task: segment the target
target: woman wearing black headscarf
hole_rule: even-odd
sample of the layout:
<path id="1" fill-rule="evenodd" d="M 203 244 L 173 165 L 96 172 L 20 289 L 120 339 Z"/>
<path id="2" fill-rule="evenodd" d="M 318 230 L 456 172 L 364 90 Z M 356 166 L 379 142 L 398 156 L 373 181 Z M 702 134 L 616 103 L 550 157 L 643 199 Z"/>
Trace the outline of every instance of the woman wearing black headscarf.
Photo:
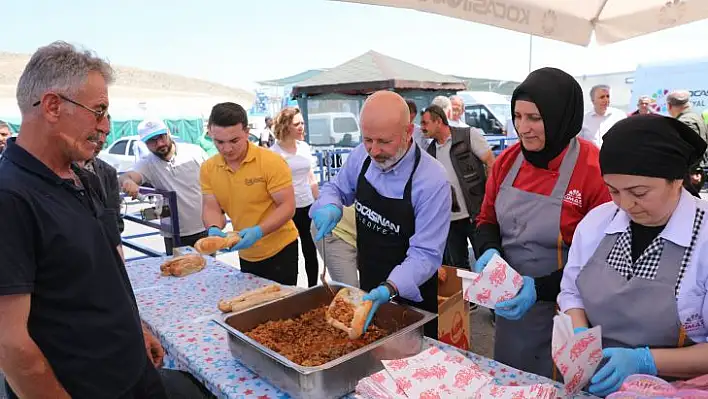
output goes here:
<path id="1" fill-rule="evenodd" d="M 499 254 L 524 277 L 524 286 L 516 297 L 496 305 L 495 359 L 518 369 L 549 377 L 553 375 L 553 365 L 550 346 L 556 298 L 560 290 L 560 281 L 568 249 L 578 222 L 593 208 L 610 200 L 608 192 L 601 177 L 598 160 L 598 148 L 588 141 L 576 138 L 582 127 L 583 111 L 583 98 L 582 89 L 573 77 L 558 69 L 545 68 L 532 72 L 514 91 L 511 104 L 520 143 L 509 148 L 499 156 L 488 179 L 482 209 L 477 219 L 478 229 L 475 244 L 480 255 L 475 265 L 476 272 L 482 270 L 494 254 Z"/>
<path id="2" fill-rule="evenodd" d="M 607 361 L 591 379 L 590 392 L 603 397 L 617 390 L 627 376 L 634 374 L 659 375 L 667 379 L 690 378 L 708 373 L 708 303 L 706 295 L 708 284 L 708 230 L 704 228 L 708 203 L 692 195 L 682 187 L 683 179 L 690 167 L 706 151 L 706 143 L 691 129 L 676 119 L 655 115 L 641 115 L 618 122 L 605 134 L 600 155 L 600 167 L 613 201 L 594 209 L 578 226 L 565 270 L 558 299 L 560 310 L 571 316 L 576 332 L 598 324 L 602 327 L 603 355 Z"/>

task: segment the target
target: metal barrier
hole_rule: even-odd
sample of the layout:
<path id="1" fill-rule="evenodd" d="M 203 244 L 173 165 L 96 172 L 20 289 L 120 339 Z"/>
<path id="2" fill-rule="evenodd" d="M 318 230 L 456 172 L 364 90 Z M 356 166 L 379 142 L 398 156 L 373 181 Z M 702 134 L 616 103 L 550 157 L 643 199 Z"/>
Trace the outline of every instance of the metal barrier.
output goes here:
<path id="1" fill-rule="evenodd" d="M 504 150 L 519 141 L 517 137 L 495 136 L 485 135 L 485 139 L 486 139 L 496 157 Z"/>
<path id="2" fill-rule="evenodd" d="M 321 186 L 324 182 L 328 181 L 337 174 L 343 165 L 347 155 L 351 153 L 353 149 L 335 148 L 333 149 L 315 150 L 314 156 L 317 158 L 317 165 L 314 169 L 315 176 L 319 179 L 318 184 Z"/>
<path id="3" fill-rule="evenodd" d="M 160 214 L 156 213 L 157 219 L 148 220 L 143 213 L 139 212 L 123 215 L 123 219 L 158 230 L 153 232 L 122 236 L 121 238 L 123 246 L 144 254 L 144 256 L 139 256 L 125 259 L 126 261 L 142 259 L 150 257 L 160 257 L 166 254 L 163 252 L 154 250 L 145 246 L 139 244 L 133 240 L 145 237 L 159 235 L 163 231 L 173 238 L 174 248 L 181 245 L 179 230 L 180 232 L 176 191 L 168 191 L 145 187 L 140 187 L 138 199 L 144 202 L 149 197 L 154 197 L 159 196 L 160 200 L 155 201 L 156 209 L 160 210 Z M 162 213 L 166 208 L 170 214 L 166 217 L 162 217 Z"/>
<path id="4" fill-rule="evenodd" d="M 344 163 L 345 156 L 352 152 L 353 149 L 343 148 L 334 148 L 330 149 L 316 149 L 313 155 L 317 158 L 317 164 L 314 168 L 315 175 L 318 179 L 320 187 L 326 181 L 333 177 L 337 174 Z M 517 137 L 485 135 L 485 138 L 496 156 L 498 156 L 502 151 L 519 141 Z"/>

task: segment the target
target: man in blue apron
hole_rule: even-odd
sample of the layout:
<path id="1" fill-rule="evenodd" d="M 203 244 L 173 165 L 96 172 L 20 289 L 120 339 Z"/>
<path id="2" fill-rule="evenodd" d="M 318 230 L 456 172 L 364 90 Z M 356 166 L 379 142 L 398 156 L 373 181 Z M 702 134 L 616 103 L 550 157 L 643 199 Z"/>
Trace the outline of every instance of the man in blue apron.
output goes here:
<path id="1" fill-rule="evenodd" d="M 367 325 L 380 305 L 395 297 L 398 302 L 409 304 L 437 314 L 437 283 L 435 273 L 440 266 L 450 221 L 451 191 L 444 169 L 438 162 L 413 143 L 408 107 L 404 99 L 394 92 L 380 91 L 371 95 L 363 106 L 360 119 L 363 138 L 363 144 L 354 149 L 336 177 L 321 188 L 318 200 L 313 204 L 310 214 L 317 230 L 316 240 L 320 240 L 334 228 L 341 218 L 343 206 L 355 205 L 357 229 L 357 264 L 360 276 L 360 288 L 370 292 L 366 298 L 374 302 Z M 437 335 L 437 320 L 425 325 L 425 334 L 434 339 Z"/>

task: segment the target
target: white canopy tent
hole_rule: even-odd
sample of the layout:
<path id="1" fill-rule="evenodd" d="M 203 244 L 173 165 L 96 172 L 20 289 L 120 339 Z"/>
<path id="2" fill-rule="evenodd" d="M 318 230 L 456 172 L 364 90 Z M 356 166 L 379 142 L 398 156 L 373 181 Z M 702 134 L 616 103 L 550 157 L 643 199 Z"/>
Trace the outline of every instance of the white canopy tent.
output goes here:
<path id="1" fill-rule="evenodd" d="M 466 20 L 583 46 L 590 44 L 593 33 L 598 44 L 609 44 L 669 28 L 708 18 L 708 0 L 499 0 L 334 0 L 340 1 L 412 9 Z"/>

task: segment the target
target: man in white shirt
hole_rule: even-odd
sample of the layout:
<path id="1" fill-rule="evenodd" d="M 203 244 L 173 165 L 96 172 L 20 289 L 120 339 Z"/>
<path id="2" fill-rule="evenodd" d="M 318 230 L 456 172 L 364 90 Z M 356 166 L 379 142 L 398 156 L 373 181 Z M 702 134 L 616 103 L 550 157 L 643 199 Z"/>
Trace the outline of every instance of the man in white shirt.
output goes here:
<path id="1" fill-rule="evenodd" d="M 449 120 L 450 126 L 455 127 L 470 127 L 464 120 L 465 110 L 464 100 L 459 95 L 454 95 L 449 97 L 451 105 L 451 114 Z"/>
<path id="2" fill-rule="evenodd" d="M 197 240 L 207 235 L 201 218 L 202 206 L 202 196 L 199 177 L 201 165 L 208 157 L 202 148 L 193 144 L 177 143 L 171 138 L 168 127 L 160 120 L 144 120 L 138 126 L 138 131 L 141 139 L 150 151 L 148 155 L 140 160 L 133 169 L 121 175 L 119 181 L 124 192 L 134 197 L 138 195 L 139 185 L 148 182 L 157 189 L 176 192 L 179 224 L 179 233 L 181 245 L 192 247 Z M 171 256 L 174 243 L 173 238 L 168 236 L 163 231 L 166 253 Z"/>
<path id="3" fill-rule="evenodd" d="M 274 134 L 272 128 L 274 123 L 272 118 L 268 115 L 265 119 L 265 127 L 262 131 L 260 137 L 259 145 L 262 147 L 269 148 L 275 143 L 275 139 Z"/>
<path id="4" fill-rule="evenodd" d="M 626 113 L 618 109 L 610 107 L 610 87 L 606 85 L 596 85 L 591 88 L 590 96 L 593 106 L 593 110 L 585 114 L 582 129 L 579 136 L 594 143 L 598 147 L 602 147 L 602 138 L 611 127 L 617 122 L 626 118 Z"/>

